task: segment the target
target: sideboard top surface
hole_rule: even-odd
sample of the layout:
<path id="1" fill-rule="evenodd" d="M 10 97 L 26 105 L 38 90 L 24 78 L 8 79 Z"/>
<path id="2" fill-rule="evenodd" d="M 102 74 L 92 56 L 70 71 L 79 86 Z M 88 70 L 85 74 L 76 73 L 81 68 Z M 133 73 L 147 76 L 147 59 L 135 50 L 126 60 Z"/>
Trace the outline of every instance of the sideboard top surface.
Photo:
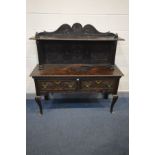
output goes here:
<path id="1" fill-rule="evenodd" d="M 83 64 L 46 64 L 45 66 L 44 64 L 44 69 L 42 70 L 39 69 L 39 65 L 37 65 L 31 74 L 31 76 L 35 78 L 36 77 L 75 77 L 89 77 L 93 76 L 98 77 L 106 77 L 114 76 L 119 77 L 123 76 L 122 72 L 119 70 L 117 66 L 110 67 L 106 66 L 97 65 Z"/>

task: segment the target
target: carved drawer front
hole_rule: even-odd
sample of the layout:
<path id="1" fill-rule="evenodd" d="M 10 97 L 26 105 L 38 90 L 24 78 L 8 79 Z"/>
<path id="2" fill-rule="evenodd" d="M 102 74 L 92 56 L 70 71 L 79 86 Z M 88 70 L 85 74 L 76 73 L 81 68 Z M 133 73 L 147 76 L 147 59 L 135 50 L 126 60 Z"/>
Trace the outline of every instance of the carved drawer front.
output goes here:
<path id="1" fill-rule="evenodd" d="M 61 90 L 59 91 L 64 90 L 75 90 L 76 88 L 76 81 L 72 80 L 52 80 L 48 81 L 39 81 L 39 86 L 40 90 L 45 91 L 56 90 L 58 91 Z"/>
<path id="2" fill-rule="evenodd" d="M 114 81 L 111 79 L 102 79 L 104 80 L 100 79 L 98 80 L 94 79 L 96 80 L 82 80 L 81 83 L 81 89 L 84 90 L 112 90 L 114 87 Z"/>

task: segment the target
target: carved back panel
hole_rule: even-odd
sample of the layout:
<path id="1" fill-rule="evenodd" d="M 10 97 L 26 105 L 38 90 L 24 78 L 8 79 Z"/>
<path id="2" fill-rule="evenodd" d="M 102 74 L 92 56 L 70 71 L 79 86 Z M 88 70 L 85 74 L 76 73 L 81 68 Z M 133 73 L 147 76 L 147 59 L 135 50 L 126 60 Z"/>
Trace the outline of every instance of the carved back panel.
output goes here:
<path id="1" fill-rule="evenodd" d="M 98 63 L 109 65 L 114 65 L 115 52 L 116 46 L 116 41 L 99 42 L 79 41 L 51 41 L 47 40 L 49 41 L 39 41 L 39 45 L 41 46 L 42 50 L 41 49 L 39 53 L 40 59 L 40 64 L 79 64 L 83 63 L 86 64 L 100 64 Z"/>
<path id="2" fill-rule="evenodd" d="M 103 33 L 102 33 L 98 31 L 91 25 L 87 25 L 83 27 L 80 23 L 75 23 L 72 27 L 67 24 L 65 24 L 61 26 L 54 32 L 46 32 L 36 33 L 35 39 L 36 39 L 37 46 L 38 50 L 39 64 L 93 64 L 97 64 L 114 65 L 115 61 L 115 56 L 118 37 L 117 34 L 109 33 L 111 32 Z"/>

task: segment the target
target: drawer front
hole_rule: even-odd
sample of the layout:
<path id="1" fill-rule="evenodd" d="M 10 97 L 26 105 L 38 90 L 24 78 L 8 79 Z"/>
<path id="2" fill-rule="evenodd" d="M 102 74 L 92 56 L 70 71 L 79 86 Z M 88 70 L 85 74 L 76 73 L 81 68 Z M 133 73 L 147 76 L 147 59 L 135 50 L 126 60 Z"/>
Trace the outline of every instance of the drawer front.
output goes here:
<path id="1" fill-rule="evenodd" d="M 104 90 L 109 91 L 113 90 L 115 85 L 115 81 L 112 79 L 94 79 L 92 80 L 81 80 L 81 90 Z"/>
<path id="2" fill-rule="evenodd" d="M 54 91 L 52 90 L 57 91 L 69 90 L 68 91 L 76 90 L 77 85 L 75 80 L 45 80 L 43 81 L 38 81 L 38 83 L 40 91 Z"/>

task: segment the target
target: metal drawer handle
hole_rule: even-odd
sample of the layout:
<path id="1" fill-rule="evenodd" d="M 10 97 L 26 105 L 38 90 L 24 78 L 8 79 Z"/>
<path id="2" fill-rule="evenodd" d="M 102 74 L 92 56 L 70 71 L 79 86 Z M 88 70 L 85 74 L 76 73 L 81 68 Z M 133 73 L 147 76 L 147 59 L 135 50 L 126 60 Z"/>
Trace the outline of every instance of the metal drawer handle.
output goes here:
<path id="1" fill-rule="evenodd" d="M 71 88 L 73 87 L 73 84 L 69 84 L 68 87 Z"/>
<path id="2" fill-rule="evenodd" d="M 87 88 L 91 86 L 91 83 L 85 83 L 85 87 L 87 87 Z"/>
<path id="3" fill-rule="evenodd" d="M 48 85 L 44 84 L 41 86 L 45 89 L 48 87 L 46 86 Z"/>
<path id="4" fill-rule="evenodd" d="M 94 81 L 98 84 L 99 84 L 103 81 Z"/>
<path id="5" fill-rule="evenodd" d="M 59 81 L 55 81 L 53 82 L 58 85 L 62 82 Z"/>
<path id="6" fill-rule="evenodd" d="M 110 88 L 111 88 L 112 85 L 108 84 L 107 87 Z"/>
<path id="7" fill-rule="evenodd" d="M 88 88 L 90 85 L 88 84 L 84 85 Z"/>

